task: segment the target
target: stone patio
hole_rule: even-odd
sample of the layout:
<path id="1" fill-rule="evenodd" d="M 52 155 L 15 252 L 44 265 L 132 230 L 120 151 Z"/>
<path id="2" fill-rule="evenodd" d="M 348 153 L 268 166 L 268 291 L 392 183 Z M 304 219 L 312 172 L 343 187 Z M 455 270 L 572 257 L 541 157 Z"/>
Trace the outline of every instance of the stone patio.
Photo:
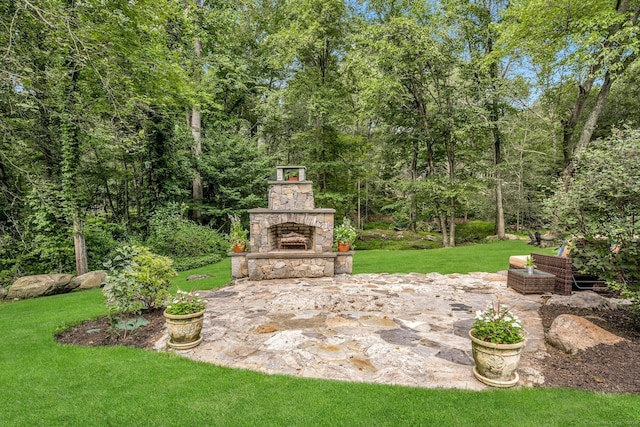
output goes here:
<path id="1" fill-rule="evenodd" d="M 249 369 L 270 374 L 282 374 L 303 377 L 435 388 L 486 389 L 485 385 L 476 380 L 472 372 L 471 344 L 467 335 L 476 313 L 497 298 L 512 309 L 524 323 L 527 341 L 519 367 L 520 385 L 530 385 L 544 381 L 535 363 L 546 355 L 541 322 L 537 312 L 543 297 L 536 295 L 522 295 L 506 287 L 506 272 L 496 274 L 481 273 L 442 275 L 436 273 L 339 275 L 332 277 L 254 281 L 240 279 L 221 289 L 199 293 L 209 301 L 203 328 L 203 342 L 194 349 L 178 352 L 186 357 L 223 366 Z M 155 345 L 159 349 L 166 348 L 166 335 Z"/>

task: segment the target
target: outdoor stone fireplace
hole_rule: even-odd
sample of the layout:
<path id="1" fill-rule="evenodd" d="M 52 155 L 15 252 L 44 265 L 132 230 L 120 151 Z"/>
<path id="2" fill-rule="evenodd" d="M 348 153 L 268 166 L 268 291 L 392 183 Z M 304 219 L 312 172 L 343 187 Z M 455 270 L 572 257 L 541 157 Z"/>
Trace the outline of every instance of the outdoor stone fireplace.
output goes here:
<path id="1" fill-rule="evenodd" d="M 335 209 L 315 208 L 312 182 L 306 180 L 306 168 L 302 166 L 277 166 L 276 181 L 269 181 L 268 208 L 249 209 L 250 227 L 250 237 L 249 252 L 238 254 L 229 254 L 232 258 L 232 278 L 248 277 L 252 280 L 332 276 L 336 274 L 352 274 L 352 252 L 340 253 L 332 251 Z"/>

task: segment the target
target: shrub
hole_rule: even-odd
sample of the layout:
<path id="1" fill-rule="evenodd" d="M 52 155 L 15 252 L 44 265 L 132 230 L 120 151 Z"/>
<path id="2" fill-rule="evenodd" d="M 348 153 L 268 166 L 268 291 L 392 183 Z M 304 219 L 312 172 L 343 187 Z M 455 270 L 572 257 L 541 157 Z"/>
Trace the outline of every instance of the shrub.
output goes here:
<path id="1" fill-rule="evenodd" d="M 170 280 L 177 273 L 171 268 L 172 260 L 152 253 L 148 248 L 140 246 L 125 246 L 116 250 L 117 255 L 104 264 L 108 272 L 103 292 L 106 298 L 105 303 L 111 315 L 123 313 L 137 313 L 144 309 L 152 309 L 162 307 L 168 296 L 168 290 L 170 286 Z"/>
<path id="2" fill-rule="evenodd" d="M 208 265 L 214 264 L 218 262 L 222 259 L 222 256 L 218 254 L 206 254 L 208 255 L 196 256 L 192 256 L 174 259 L 174 263 L 173 266 L 175 270 L 180 271 L 184 271 L 189 270 Z"/>
<path id="3" fill-rule="evenodd" d="M 123 244 L 127 236 L 126 227 L 120 224 L 110 223 L 99 217 L 88 217 L 85 223 L 84 231 L 87 250 L 89 269 L 92 270 L 100 268 L 109 257 L 114 252 L 116 248 Z"/>
<path id="4" fill-rule="evenodd" d="M 223 235 L 206 226 L 201 226 L 183 217 L 183 213 L 187 210 L 186 205 L 173 203 L 159 209 L 152 218 L 150 222 L 150 236 L 145 243 L 155 252 L 176 259 L 176 268 L 180 270 L 186 265 L 190 268 L 195 268 L 206 264 L 211 260 L 219 261 L 226 252 L 228 245 Z M 199 260 L 206 263 L 197 265 Z M 187 258 L 192 258 L 191 262 Z"/>
<path id="5" fill-rule="evenodd" d="M 640 282 L 640 242 L 638 237 L 640 230 L 638 219 L 640 215 L 640 169 L 637 165 L 637 160 L 640 156 L 640 130 L 613 131 L 611 137 L 592 144 L 578 153 L 575 172 L 568 186 L 560 184 L 555 196 L 549 204 L 558 221 L 558 230 L 567 230 L 574 238 L 575 248 L 572 249 L 571 256 L 577 268 L 584 273 L 597 275 L 608 282 L 610 286 L 632 300 L 634 309 L 640 312 L 640 292 L 638 287 Z"/>
<path id="6" fill-rule="evenodd" d="M 477 242 L 495 234 L 495 228 L 494 223 L 482 221 L 469 221 L 469 222 L 461 224 L 456 227 L 456 242 L 458 243 Z"/>

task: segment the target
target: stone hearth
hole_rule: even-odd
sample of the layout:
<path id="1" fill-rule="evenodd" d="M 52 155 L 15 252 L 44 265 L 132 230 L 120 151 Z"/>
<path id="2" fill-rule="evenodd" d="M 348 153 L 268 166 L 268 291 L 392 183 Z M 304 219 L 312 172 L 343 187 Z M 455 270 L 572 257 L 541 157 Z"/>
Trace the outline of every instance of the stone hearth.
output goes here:
<path id="1" fill-rule="evenodd" d="M 232 258 L 232 278 L 248 277 L 252 280 L 333 276 L 335 274 L 352 274 L 352 252 L 341 253 L 333 251 L 334 209 L 315 208 L 312 182 L 306 180 L 306 168 L 302 166 L 277 166 L 277 180 L 269 182 L 268 208 L 249 209 L 250 225 L 250 239 L 249 252 L 238 254 L 229 254 Z"/>

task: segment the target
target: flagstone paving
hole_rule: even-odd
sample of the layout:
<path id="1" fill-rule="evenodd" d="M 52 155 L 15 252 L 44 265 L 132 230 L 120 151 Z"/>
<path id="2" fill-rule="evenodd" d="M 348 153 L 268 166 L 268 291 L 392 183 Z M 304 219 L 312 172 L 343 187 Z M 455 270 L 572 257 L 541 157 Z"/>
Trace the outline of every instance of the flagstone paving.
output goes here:
<path id="1" fill-rule="evenodd" d="M 467 335 L 476 313 L 498 299 L 523 320 L 527 339 L 519 367 L 520 385 L 530 385 L 544 381 L 536 362 L 546 355 L 541 321 L 537 312 L 544 297 L 537 295 L 522 295 L 506 287 L 506 272 L 496 274 L 480 273 L 441 275 L 436 273 L 338 275 L 334 277 L 256 281 L 242 279 L 217 290 L 199 292 L 208 301 L 203 330 L 203 341 L 198 347 L 177 353 L 192 359 L 224 366 L 249 369 L 266 373 L 349 381 L 437 388 L 453 388 L 481 390 L 487 387 L 474 378 L 472 371 L 471 343 Z M 160 349 L 165 348 L 166 335 L 155 346 Z"/>

